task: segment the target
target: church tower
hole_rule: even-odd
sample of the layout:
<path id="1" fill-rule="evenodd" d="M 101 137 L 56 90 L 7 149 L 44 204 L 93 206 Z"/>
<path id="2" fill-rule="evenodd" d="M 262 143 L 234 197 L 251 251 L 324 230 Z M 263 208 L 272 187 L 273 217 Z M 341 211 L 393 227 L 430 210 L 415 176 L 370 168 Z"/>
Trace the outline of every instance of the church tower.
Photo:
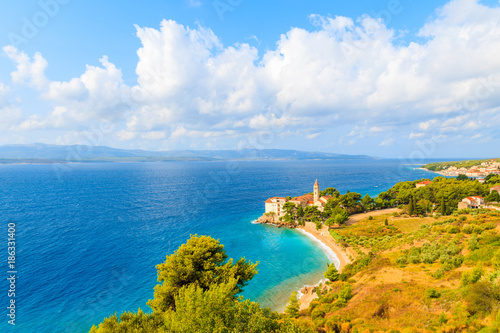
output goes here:
<path id="1" fill-rule="evenodd" d="M 317 179 L 316 180 L 314 186 L 314 204 L 318 203 L 319 201 L 319 185 Z"/>

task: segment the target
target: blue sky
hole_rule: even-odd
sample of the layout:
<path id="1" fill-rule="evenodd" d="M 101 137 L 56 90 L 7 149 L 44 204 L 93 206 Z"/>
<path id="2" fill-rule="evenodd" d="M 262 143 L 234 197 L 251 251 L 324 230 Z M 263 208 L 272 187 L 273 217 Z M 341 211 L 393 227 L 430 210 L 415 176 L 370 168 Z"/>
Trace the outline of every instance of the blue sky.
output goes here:
<path id="1" fill-rule="evenodd" d="M 0 107 L 0 144 L 43 142 L 60 144 L 93 143 L 125 148 L 162 149 L 235 149 L 245 147 L 298 149 L 394 157 L 484 157 L 498 155 L 500 114 L 500 14 L 498 1 L 455 0 L 451 1 L 299 1 L 197 0 L 124 2 L 108 1 L 43 0 L 4 3 L 0 12 Z"/>

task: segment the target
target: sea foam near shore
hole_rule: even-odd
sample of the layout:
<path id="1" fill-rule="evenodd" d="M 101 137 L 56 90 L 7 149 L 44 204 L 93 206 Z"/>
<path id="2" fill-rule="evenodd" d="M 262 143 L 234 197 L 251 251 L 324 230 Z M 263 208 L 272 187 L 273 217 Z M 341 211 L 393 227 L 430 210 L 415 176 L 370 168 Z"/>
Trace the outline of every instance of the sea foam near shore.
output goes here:
<path id="1" fill-rule="evenodd" d="M 300 229 L 295 229 L 300 232 L 309 238 L 317 244 L 324 252 L 330 261 L 334 264 L 337 269 L 339 269 L 340 263 L 340 262 L 337 256 L 333 250 L 329 248 L 329 247 L 316 237 L 312 234 L 304 230 L 299 228 Z"/>

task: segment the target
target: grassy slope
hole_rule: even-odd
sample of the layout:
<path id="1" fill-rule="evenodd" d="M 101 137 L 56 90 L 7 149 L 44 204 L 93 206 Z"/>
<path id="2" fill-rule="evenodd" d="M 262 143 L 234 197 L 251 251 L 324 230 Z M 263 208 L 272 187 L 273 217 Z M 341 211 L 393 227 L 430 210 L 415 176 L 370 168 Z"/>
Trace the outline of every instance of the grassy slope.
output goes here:
<path id="1" fill-rule="evenodd" d="M 497 279 L 491 276 L 495 270 L 492 264 L 493 255 L 500 246 L 500 237 L 498 233 L 500 222 L 500 212 L 474 214 L 466 214 L 437 218 L 412 218 L 390 215 L 375 217 L 371 220 L 365 219 L 356 224 L 336 231 L 362 259 L 365 254 L 372 259 L 367 266 L 360 269 L 345 269 L 354 273 L 347 282 L 337 281 L 325 287 L 330 290 L 318 300 L 312 302 L 308 311 L 302 313 L 301 321 L 313 321 L 315 328 L 325 332 L 450 332 L 496 332 L 495 328 L 484 328 L 496 326 L 495 319 L 500 303 L 500 297 L 491 299 L 477 296 L 477 289 L 493 288 L 492 294 L 497 295 Z M 478 263 L 482 263 L 484 274 L 479 282 L 464 286 L 461 281 L 463 272 L 473 271 Z M 353 297 L 345 304 L 339 303 L 339 291 L 348 284 L 352 287 Z M 468 251 L 468 242 L 473 237 L 479 240 L 479 249 Z M 433 261 L 429 256 L 426 263 L 419 262 L 434 251 L 443 255 Z M 423 248 L 434 250 L 426 250 L 416 259 L 414 248 Z M 424 243 L 429 243 L 435 247 L 429 247 Z"/>

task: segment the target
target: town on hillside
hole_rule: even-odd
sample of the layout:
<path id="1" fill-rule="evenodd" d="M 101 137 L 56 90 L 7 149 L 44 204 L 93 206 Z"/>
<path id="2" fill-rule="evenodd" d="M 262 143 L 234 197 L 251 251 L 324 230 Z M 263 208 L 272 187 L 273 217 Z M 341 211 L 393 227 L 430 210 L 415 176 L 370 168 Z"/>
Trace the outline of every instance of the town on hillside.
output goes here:
<path id="1" fill-rule="evenodd" d="M 286 215 L 286 209 L 283 207 L 288 201 L 297 207 L 299 206 L 303 209 L 307 207 L 316 207 L 321 212 L 323 212 L 326 204 L 332 197 L 331 195 L 320 196 L 320 192 L 319 185 L 317 179 L 316 180 L 313 187 L 313 194 L 307 194 L 300 196 L 292 198 L 278 197 L 274 197 L 270 198 L 265 201 L 265 215 L 269 218 L 267 222 L 277 222 Z"/>
<path id="2" fill-rule="evenodd" d="M 388 192 L 383 192 L 376 198 L 372 198 L 368 195 L 362 197 L 360 193 L 349 192 L 342 196 L 336 189 L 332 188 L 321 191 L 317 179 L 314 184 L 312 193 L 296 197 L 271 197 L 265 201 L 265 212 L 256 222 L 261 223 L 269 223 L 294 227 L 301 224 L 306 220 L 316 223 L 318 227 L 324 224 L 329 226 L 341 224 L 348 220 L 349 215 L 380 209 L 398 207 L 411 215 L 419 210 L 423 211 L 424 215 L 440 213 L 444 216 L 445 208 L 440 206 L 447 205 L 446 211 L 455 210 L 487 208 L 500 210 L 500 185 L 494 185 L 488 188 L 487 184 L 479 186 L 487 186 L 484 190 L 475 193 L 480 195 L 472 195 L 465 193 L 453 199 L 449 198 L 446 203 L 436 199 L 432 203 L 427 200 L 418 199 L 422 194 L 423 188 L 434 184 L 435 181 L 425 180 L 418 182 L 405 182 L 419 192 L 401 197 L 399 196 L 408 190 L 396 189 L 403 183 L 397 184 Z M 478 182 L 469 180 L 471 185 Z M 416 206 L 426 206 L 424 210 Z"/>
<path id="3" fill-rule="evenodd" d="M 430 167 L 426 166 L 425 168 L 429 170 L 434 171 L 444 176 L 449 176 L 456 177 L 460 175 L 464 175 L 471 178 L 476 179 L 483 183 L 486 177 L 490 175 L 500 175 L 500 161 L 493 159 L 494 160 L 484 161 L 475 165 L 468 166 L 469 163 L 452 162 L 448 162 L 439 163 L 439 165 L 432 164 Z M 470 163 L 474 164 L 474 160 Z"/>

